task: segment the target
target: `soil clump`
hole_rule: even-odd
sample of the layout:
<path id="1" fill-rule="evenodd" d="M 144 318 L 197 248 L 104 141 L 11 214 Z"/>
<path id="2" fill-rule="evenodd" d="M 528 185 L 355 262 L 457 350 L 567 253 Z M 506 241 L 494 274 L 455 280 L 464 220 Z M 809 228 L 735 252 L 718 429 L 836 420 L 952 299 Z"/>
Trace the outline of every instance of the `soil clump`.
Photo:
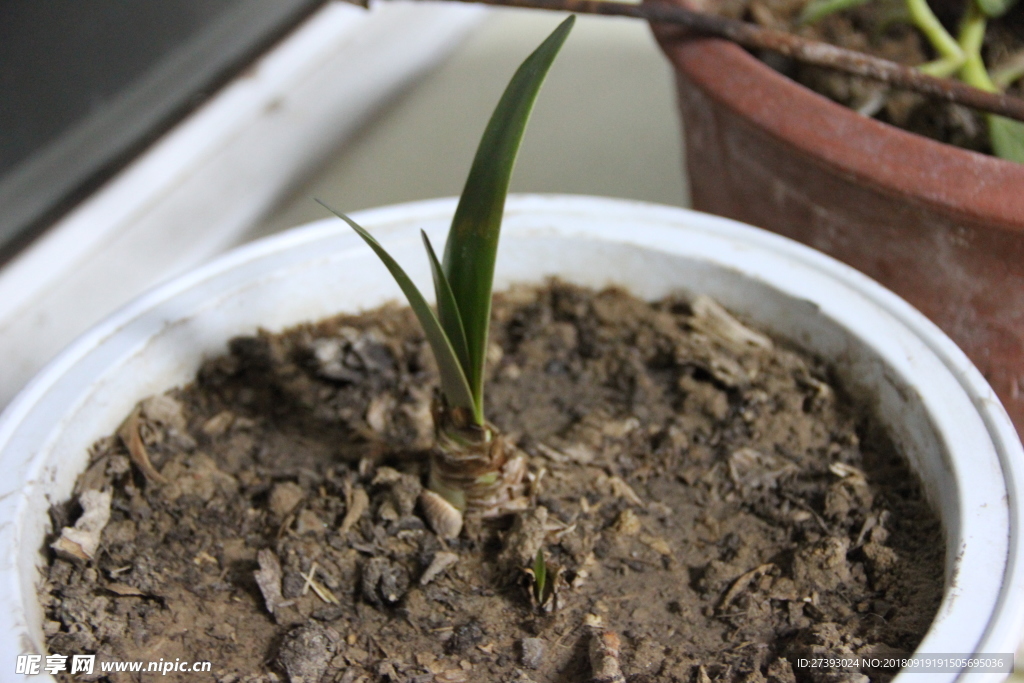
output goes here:
<path id="1" fill-rule="evenodd" d="M 940 525 L 902 459 L 831 381 L 826 367 L 739 323 L 707 298 L 646 303 L 615 289 L 595 292 L 555 281 L 543 288 L 516 288 L 495 297 L 486 404 L 490 420 L 529 456 L 532 509 L 494 522 L 469 520 L 461 537 L 445 543 L 428 528 L 417 503 L 433 438 L 430 408 L 437 369 L 412 312 L 395 306 L 230 341 L 230 354 L 206 362 L 193 384 L 144 401 L 119 433 L 96 444 L 73 501 L 52 508 L 54 530 L 74 526 L 84 491 L 109 491 L 109 516 L 92 559 L 55 553 L 40 589 L 50 653 L 98 655 L 98 661 L 210 661 L 218 682 L 585 683 L 598 673 L 631 683 L 708 681 L 765 682 L 888 680 L 890 673 L 799 669 L 797 656 L 910 653 L 924 635 L 942 598 L 944 549 Z M 526 571 L 542 551 L 555 594 L 538 606 Z M 91 680 L 129 681 L 131 674 L 99 674 Z M 162 680 L 196 680 L 196 674 L 171 673 Z"/>

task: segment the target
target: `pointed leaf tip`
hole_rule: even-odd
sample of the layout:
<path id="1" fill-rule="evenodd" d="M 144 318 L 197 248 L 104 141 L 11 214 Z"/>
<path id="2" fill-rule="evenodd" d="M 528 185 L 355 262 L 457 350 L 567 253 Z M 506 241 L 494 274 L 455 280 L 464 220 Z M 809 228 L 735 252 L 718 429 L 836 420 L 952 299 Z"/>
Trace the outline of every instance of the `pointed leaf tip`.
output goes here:
<path id="1" fill-rule="evenodd" d="M 538 549 L 534 562 L 533 570 L 535 581 L 535 592 L 538 603 L 543 600 L 547 582 L 547 572 L 546 563 L 542 549 Z"/>
<path id="2" fill-rule="evenodd" d="M 502 216 L 513 167 L 528 120 L 543 81 L 575 22 L 575 17 L 571 16 L 562 22 L 520 66 L 512 78 L 493 113 L 480 142 L 456 211 L 444 250 L 443 269 L 459 312 L 466 337 L 468 358 L 466 375 L 477 403 L 476 412 L 483 415 L 483 383 L 494 271 Z"/>

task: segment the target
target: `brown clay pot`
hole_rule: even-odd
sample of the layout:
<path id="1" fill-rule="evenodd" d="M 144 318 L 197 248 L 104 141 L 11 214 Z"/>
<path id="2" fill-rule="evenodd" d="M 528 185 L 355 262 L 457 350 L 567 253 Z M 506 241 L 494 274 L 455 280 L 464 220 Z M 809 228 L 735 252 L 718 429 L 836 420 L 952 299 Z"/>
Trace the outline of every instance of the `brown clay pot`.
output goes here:
<path id="1" fill-rule="evenodd" d="M 916 306 L 958 343 L 995 388 L 1020 433 L 1024 433 L 1024 166 L 940 143 L 856 114 L 779 74 L 733 44 L 715 39 L 696 39 L 655 33 L 676 71 L 693 205 L 697 209 L 729 217 L 780 233 L 832 255 L 876 279 Z"/>

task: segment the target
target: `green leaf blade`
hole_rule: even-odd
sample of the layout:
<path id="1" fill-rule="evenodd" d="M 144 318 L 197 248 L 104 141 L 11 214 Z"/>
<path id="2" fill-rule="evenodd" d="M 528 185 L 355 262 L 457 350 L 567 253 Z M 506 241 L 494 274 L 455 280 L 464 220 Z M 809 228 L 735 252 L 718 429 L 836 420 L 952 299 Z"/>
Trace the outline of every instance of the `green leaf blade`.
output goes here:
<path id="1" fill-rule="evenodd" d="M 989 18 L 998 18 L 1005 14 L 1016 4 L 1017 0 L 976 0 L 977 7 Z"/>
<path id="2" fill-rule="evenodd" d="M 479 145 L 455 214 L 444 251 L 443 266 L 462 320 L 466 337 L 469 361 L 466 373 L 476 403 L 474 413 L 483 415 L 483 370 L 486 353 L 494 270 L 502 216 L 512 170 L 524 131 L 538 93 L 550 67 L 573 25 L 574 17 L 570 16 L 524 61 L 508 85 L 489 122 Z"/>
<path id="3" fill-rule="evenodd" d="M 538 549 L 534 562 L 533 568 L 533 572 L 535 580 L 535 596 L 539 603 L 542 603 L 547 585 L 547 570 L 546 563 L 542 549 Z"/>
<path id="4" fill-rule="evenodd" d="M 441 382 L 441 390 L 452 407 L 460 407 L 472 411 L 474 406 L 474 401 L 470 386 L 453 347 L 440 322 L 422 294 L 402 268 L 366 230 L 344 214 L 317 200 L 323 206 L 347 223 L 368 245 L 377 255 L 389 271 L 404 294 L 423 328 L 425 335 L 437 361 Z"/>
<path id="5" fill-rule="evenodd" d="M 1001 158 L 1024 164 L 1024 122 L 1018 121 L 995 115 L 987 115 L 987 120 L 991 142 L 995 155 Z"/>
<path id="6" fill-rule="evenodd" d="M 470 363 L 464 325 L 450 285 L 428 237 L 425 231 L 421 230 L 421 234 L 429 259 L 434 283 L 439 321 L 456 354 L 464 373 L 468 375 L 468 370 Z M 474 417 L 478 425 L 483 425 L 484 418 L 482 414 L 477 415 L 474 410 Z M 477 402 L 474 396 L 474 408 Z"/>

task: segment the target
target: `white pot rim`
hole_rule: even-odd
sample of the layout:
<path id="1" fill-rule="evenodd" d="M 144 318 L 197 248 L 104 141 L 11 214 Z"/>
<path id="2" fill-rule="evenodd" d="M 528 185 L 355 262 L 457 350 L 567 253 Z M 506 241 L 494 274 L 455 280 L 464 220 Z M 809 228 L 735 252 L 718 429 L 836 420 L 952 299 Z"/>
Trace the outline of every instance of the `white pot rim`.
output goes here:
<path id="1" fill-rule="evenodd" d="M 1024 487 L 1024 450 L 1008 417 L 991 388 L 955 344 L 909 304 L 860 273 L 820 253 L 785 238 L 737 222 L 684 209 L 613 199 L 557 195 L 512 195 L 506 206 L 505 239 L 588 240 L 596 244 L 677 255 L 701 254 L 721 270 L 737 270 L 759 287 L 763 282 L 791 298 L 809 302 L 816 316 L 841 323 L 859 315 L 870 316 L 882 336 L 896 329 L 907 338 L 888 351 L 906 373 L 928 371 L 925 380 L 941 388 L 943 395 L 919 397 L 937 425 L 943 443 L 962 455 L 977 450 L 980 460 L 949 465 L 957 483 L 961 518 L 947 525 L 947 536 L 968 544 L 968 561 L 962 559 L 958 548 L 950 548 L 948 590 L 937 620 L 920 650 L 943 652 L 999 653 L 1015 651 L 1024 632 L 1024 552 L 1021 539 Z M 152 313 L 212 283 L 221 284 L 247 269 L 254 272 L 279 255 L 315 251 L 320 244 L 352 251 L 363 248 L 357 237 L 336 219 L 327 219 L 241 247 L 142 296 L 82 336 L 39 374 L 0 415 L 0 466 L 13 477 L 0 485 L 0 548 L 21 548 L 33 489 L 50 487 L 54 479 L 70 476 L 45 463 L 51 442 L 31 444 L 32 433 L 47 410 L 70 399 L 59 396 L 66 386 L 81 382 L 82 363 L 114 362 L 100 353 L 123 333 L 146 329 L 155 334 L 176 320 Z M 0 560 L 0 614 L 10 615 L 0 621 L 0 666 L 13 665 L 14 655 L 34 651 L 22 588 L 30 577 L 10 552 Z M 435 226 L 450 219 L 456 200 L 450 198 L 385 207 L 354 214 L 357 221 L 377 231 L 387 247 L 397 239 L 417 241 L 417 224 Z M 961 569 L 985 566 L 985 562 L 1003 568 L 1000 585 L 991 589 L 981 607 Z M 969 648 L 950 648 L 968 608 L 985 611 L 985 623 Z M 825 299 L 841 290 L 857 298 L 846 310 Z M 929 681 L 956 680 L 956 675 L 927 677 Z M 1000 675 L 972 676 L 972 680 L 1000 680 Z M 66 426 L 63 418 L 53 420 L 55 430 Z M 641 227 L 626 231 L 615 222 Z M 974 552 L 985 555 L 975 563 Z"/>

